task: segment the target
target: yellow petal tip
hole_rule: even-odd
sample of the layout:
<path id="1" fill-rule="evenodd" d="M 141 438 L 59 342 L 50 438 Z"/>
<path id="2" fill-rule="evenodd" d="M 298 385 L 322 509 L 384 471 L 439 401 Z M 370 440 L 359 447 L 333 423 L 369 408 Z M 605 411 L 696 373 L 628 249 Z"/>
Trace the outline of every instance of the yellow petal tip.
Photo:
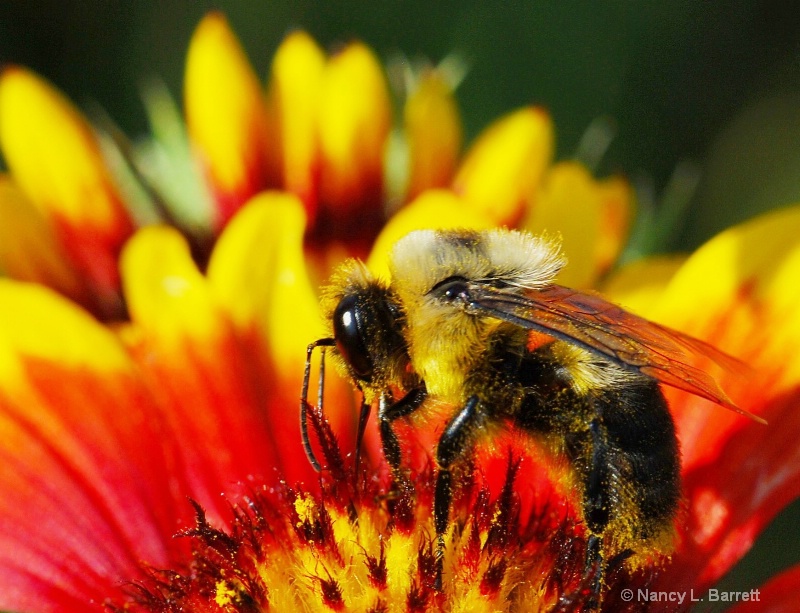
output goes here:
<path id="1" fill-rule="evenodd" d="M 534 193 L 553 155 L 554 139 L 552 122 L 549 115 L 543 108 L 531 106 L 520 109 L 501 118 L 488 127 L 469 150 L 453 183 L 454 190 L 465 198 L 471 206 L 494 218 L 498 224 L 515 224 L 521 215 L 525 204 Z"/>
<path id="2" fill-rule="evenodd" d="M 219 200 L 221 217 L 224 222 L 249 197 L 266 185 L 266 111 L 259 81 L 242 47 L 222 13 L 212 12 L 205 16 L 196 29 L 190 42 L 185 72 L 184 93 L 188 130 Z"/>

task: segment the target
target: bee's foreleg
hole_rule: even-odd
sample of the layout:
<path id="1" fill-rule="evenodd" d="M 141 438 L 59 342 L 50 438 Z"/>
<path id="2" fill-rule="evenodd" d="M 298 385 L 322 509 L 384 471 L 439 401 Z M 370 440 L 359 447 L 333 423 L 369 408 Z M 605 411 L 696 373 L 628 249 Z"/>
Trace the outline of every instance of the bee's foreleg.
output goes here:
<path id="1" fill-rule="evenodd" d="M 583 510 L 586 523 L 590 533 L 587 545 L 585 572 L 586 578 L 591 577 L 592 591 L 598 598 L 602 587 L 604 575 L 603 535 L 609 522 L 610 496 L 609 488 L 610 484 L 610 465 L 609 452 L 605 429 L 596 417 L 589 425 L 589 430 L 591 437 L 591 461 L 585 483 Z"/>
<path id="2" fill-rule="evenodd" d="M 365 400 L 362 400 L 359 416 L 357 428 L 356 444 L 355 453 L 354 472 L 356 480 L 358 481 L 359 477 L 361 461 L 361 450 L 365 431 L 372 405 Z"/>
<path id="3" fill-rule="evenodd" d="M 469 449 L 479 414 L 478 407 L 478 397 L 473 395 L 467 401 L 464 407 L 450 420 L 439 439 L 436 458 L 438 467 L 438 471 L 434 499 L 434 519 L 437 536 L 437 566 L 436 589 L 441 590 L 442 586 L 442 579 L 444 544 L 444 537 L 449 521 L 449 515 L 452 496 L 452 476 L 450 468 Z"/>
<path id="4" fill-rule="evenodd" d="M 392 428 L 392 422 L 399 418 L 409 415 L 419 408 L 427 396 L 427 392 L 424 386 L 410 390 L 403 398 L 393 403 L 389 394 L 382 394 L 380 400 L 378 414 L 380 434 L 384 455 L 396 476 L 398 476 L 401 462 L 401 449 L 399 441 Z"/>

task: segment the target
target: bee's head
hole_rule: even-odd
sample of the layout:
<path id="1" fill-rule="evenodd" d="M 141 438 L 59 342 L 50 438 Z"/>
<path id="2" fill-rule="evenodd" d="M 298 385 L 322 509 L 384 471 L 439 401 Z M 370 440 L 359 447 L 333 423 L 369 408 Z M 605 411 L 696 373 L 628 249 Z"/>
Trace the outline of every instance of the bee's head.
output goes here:
<path id="1" fill-rule="evenodd" d="M 565 259 L 560 252 L 560 242 L 547 236 L 536 236 L 520 231 L 498 228 L 480 232 L 468 230 L 422 230 L 411 232 L 396 243 L 392 253 L 390 268 L 394 285 L 402 292 L 422 297 L 451 279 L 518 289 L 538 289 L 551 283 L 558 272 L 565 264 Z"/>
<path id="2" fill-rule="evenodd" d="M 398 301 L 388 286 L 372 278 L 360 263 L 351 260 L 338 271 L 324 295 L 323 306 L 331 326 L 337 353 L 348 375 L 367 391 L 371 389 L 384 389 L 389 383 L 396 383 L 406 369 L 407 360 L 406 344 L 402 334 L 403 313 Z"/>

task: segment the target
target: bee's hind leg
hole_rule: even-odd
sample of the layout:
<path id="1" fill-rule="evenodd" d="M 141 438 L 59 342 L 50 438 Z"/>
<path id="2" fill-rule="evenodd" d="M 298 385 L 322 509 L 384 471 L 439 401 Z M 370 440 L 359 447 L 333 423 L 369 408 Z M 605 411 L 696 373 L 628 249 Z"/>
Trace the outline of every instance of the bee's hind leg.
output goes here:
<path id="1" fill-rule="evenodd" d="M 609 452 L 605 430 L 597 417 L 590 422 L 589 430 L 591 437 L 591 461 L 585 484 L 583 511 L 585 520 L 590 532 L 587 544 L 584 578 L 589 580 L 595 605 L 599 607 L 605 572 L 605 563 L 603 549 L 603 534 L 609 522 L 611 501 L 609 488 L 610 480 Z"/>
<path id="2" fill-rule="evenodd" d="M 604 572 L 603 540 L 602 536 L 591 534 L 588 539 L 587 544 L 584 578 L 590 580 L 590 588 L 594 599 L 598 605 L 599 600 Z"/>
<path id="3" fill-rule="evenodd" d="M 436 457 L 438 469 L 434 499 L 434 520 L 437 537 L 437 573 L 434 585 L 439 592 L 442 588 L 442 579 L 445 542 L 444 538 L 449 522 L 449 515 L 452 498 L 452 474 L 450 468 L 458 460 L 463 457 L 471 445 L 473 432 L 480 416 L 477 396 L 471 396 L 467 401 L 464 407 L 452 418 L 445 428 L 437 445 Z"/>

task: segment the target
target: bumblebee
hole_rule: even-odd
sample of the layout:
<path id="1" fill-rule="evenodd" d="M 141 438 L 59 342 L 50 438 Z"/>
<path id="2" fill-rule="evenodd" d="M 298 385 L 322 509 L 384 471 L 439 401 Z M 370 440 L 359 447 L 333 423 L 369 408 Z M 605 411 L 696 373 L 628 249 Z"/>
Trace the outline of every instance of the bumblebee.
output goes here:
<path id="1" fill-rule="evenodd" d="M 316 347 L 333 347 L 342 368 L 364 395 L 358 431 L 359 448 L 371 406 L 376 404 L 381 440 L 386 459 L 400 479 L 401 446 L 391 424 L 434 401 L 454 408 L 434 450 L 437 470 L 433 512 L 441 559 L 449 518 L 455 471 L 471 454 L 477 441 L 501 424 L 527 433 L 546 452 L 567 460 L 568 479 L 587 530 L 586 574 L 597 593 L 601 590 L 605 560 L 615 554 L 670 553 L 674 520 L 680 497 L 680 459 L 674 424 L 659 384 L 677 387 L 760 421 L 736 406 L 708 373 L 691 365 L 698 355 L 728 367 L 733 359 L 703 342 L 627 312 L 592 293 L 577 291 L 552 283 L 565 261 L 555 240 L 499 228 L 487 231 L 414 231 L 396 243 L 390 258 L 391 282 L 375 279 L 359 261 L 349 261 L 334 275 L 322 301 L 332 334 L 309 345 L 301 406 L 302 439 L 312 464 L 320 469 L 312 451 L 305 422 L 311 354 Z"/>

